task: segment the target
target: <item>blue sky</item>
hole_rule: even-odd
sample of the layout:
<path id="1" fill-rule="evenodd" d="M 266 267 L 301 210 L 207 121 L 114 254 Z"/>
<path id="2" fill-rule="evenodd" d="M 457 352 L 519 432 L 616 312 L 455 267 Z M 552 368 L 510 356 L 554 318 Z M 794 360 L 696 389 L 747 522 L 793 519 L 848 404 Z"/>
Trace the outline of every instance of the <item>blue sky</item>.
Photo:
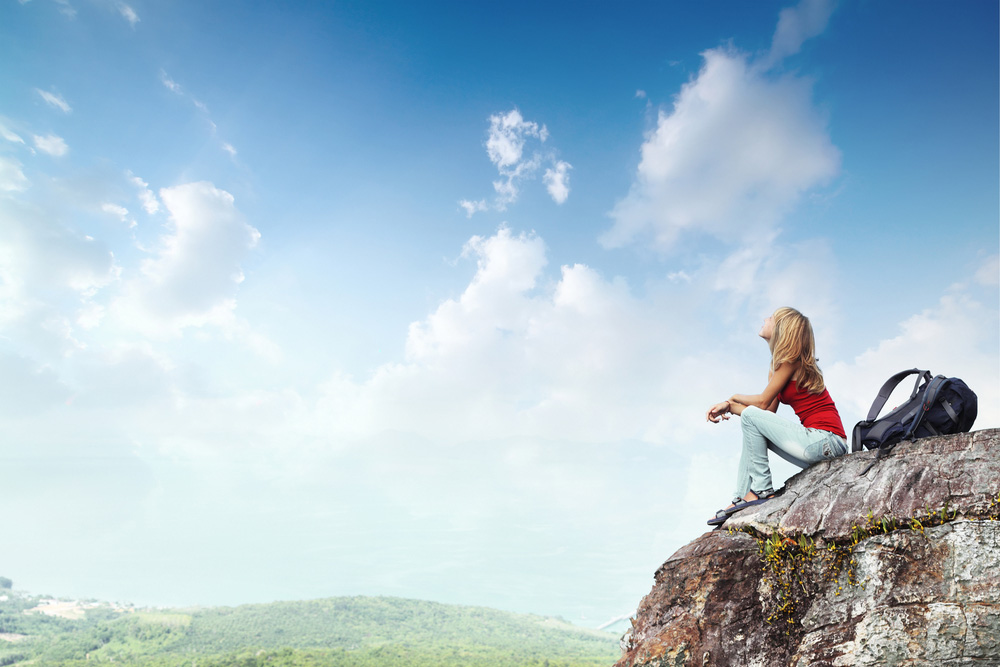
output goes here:
<path id="1" fill-rule="evenodd" d="M 913 365 L 964 378 L 980 396 L 979 428 L 1000 426 L 998 10 L 995 2 L 612 3 L 151 3 L 92 0 L 8 0 L 0 9 L 0 412 L 4 574 L 29 591 L 159 604 L 225 604 L 357 594 L 403 596 L 561 616 L 587 626 L 633 611 L 661 561 L 704 530 L 704 521 L 731 494 L 739 429 L 704 423 L 706 407 L 736 392 L 756 392 L 766 379 L 767 350 L 754 333 L 777 305 L 796 305 L 814 321 L 821 365 L 847 427 L 860 419 L 884 378 Z"/>

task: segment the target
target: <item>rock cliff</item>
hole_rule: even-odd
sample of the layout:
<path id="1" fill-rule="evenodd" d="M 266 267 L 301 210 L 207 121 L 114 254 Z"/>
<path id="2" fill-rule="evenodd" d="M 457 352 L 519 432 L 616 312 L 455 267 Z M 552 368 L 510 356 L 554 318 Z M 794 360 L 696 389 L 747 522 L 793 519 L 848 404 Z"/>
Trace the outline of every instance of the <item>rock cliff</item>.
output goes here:
<path id="1" fill-rule="evenodd" d="M 874 458 L 874 452 L 864 452 L 817 464 L 790 478 L 780 496 L 734 515 L 724 526 L 701 536 L 671 556 L 655 573 L 655 582 L 622 641 L 623 654 L 616 667 L 719 666 L 756 667 L 838 665 L 1000 665 L 1000 455 L 1000 429 L 902 442 L 864 476 L 859 475 Z"/>

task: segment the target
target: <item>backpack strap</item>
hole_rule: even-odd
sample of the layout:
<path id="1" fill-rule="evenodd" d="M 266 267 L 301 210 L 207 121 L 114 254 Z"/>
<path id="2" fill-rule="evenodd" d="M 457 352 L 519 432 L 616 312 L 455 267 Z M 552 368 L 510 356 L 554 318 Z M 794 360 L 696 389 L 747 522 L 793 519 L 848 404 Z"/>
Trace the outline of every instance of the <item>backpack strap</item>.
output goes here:
<path id="1" fill-rule="evenodd" d="M 902 371 L 892 376 L 884 383 L 872 404 L 865 421 L 857 424 L 852 433 L 852 452 L 859 452 L 864 448 L 861 439 L 861 429 L 871 426 L 877 419 L 879 413 L 892 393 L 901 381 L 909 375 L 916 374 L 917 376 L 910 398 L 911 401 L 918 392 L 922 380 L 929 381 L 931 376 L 929 371 L 915 368 L 908 370 Z M 888 428 L 890 424 L 885 424 L 882 428 Z"/>
<path id="2" fill-rule="evenodd" d="M 912 439 L 918 427 L 928 412 L 934 404 L 940 391 L 947 382 L 947 378 L 942 375 L 938 375 L 931 380 L 928 385 L 925 392 L 921 407 L 913 419 L 908 430 L 904 436 L 904 439 Z M 935 430 L 931 427 L 930 431 L 935 432 Z"/>
<path id="3" fill-rule="evenodd" d="M 911 401 L 917 394 L 922 380 L 931 381 L 931 375 L 929 371 L 915 368 L 909 370 L 899 372 L 888 379 L 881 388 L 869 411 L 867 418 L 868 421 L 874 421 L 897 385 L 906 377 L 912 374 L 918 374 L 910 397 Z"/>
<path id="4" fill-rule="evenodd" d="M 950 418 L 956 425 L 960 424 L 960 420 L 958 415 L 949 401 L 945 400 L 942 400 L 941 405 Z"/>

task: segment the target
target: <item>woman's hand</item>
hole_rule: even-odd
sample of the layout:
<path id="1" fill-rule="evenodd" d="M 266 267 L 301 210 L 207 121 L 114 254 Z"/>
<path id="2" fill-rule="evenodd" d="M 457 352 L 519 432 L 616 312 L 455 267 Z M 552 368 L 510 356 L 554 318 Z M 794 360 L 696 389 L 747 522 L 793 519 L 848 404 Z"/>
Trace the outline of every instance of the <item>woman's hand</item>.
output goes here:
<path id="1" fill-rule="evenodd" d="M 728 420 L 731 409 L 730 401 L 725 401 L 711 407 L 706 414 L 707 421 L 714 423 L 718 423 L 722 420 Z"/>

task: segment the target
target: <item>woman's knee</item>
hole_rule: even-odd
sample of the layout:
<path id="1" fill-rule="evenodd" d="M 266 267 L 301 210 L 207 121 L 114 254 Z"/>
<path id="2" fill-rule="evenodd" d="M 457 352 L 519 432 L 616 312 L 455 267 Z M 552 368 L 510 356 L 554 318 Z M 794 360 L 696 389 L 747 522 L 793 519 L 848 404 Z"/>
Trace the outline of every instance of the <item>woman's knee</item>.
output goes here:
<path id="1" fill-rule="evenodd" d="M 757 419 L 760 412 L 763 412 L 754 406 L 747 406 L 742 412 L 740 416 L 742 429 L 745 431 L 749 430 L 758 431 L 757 426 Z"/>

